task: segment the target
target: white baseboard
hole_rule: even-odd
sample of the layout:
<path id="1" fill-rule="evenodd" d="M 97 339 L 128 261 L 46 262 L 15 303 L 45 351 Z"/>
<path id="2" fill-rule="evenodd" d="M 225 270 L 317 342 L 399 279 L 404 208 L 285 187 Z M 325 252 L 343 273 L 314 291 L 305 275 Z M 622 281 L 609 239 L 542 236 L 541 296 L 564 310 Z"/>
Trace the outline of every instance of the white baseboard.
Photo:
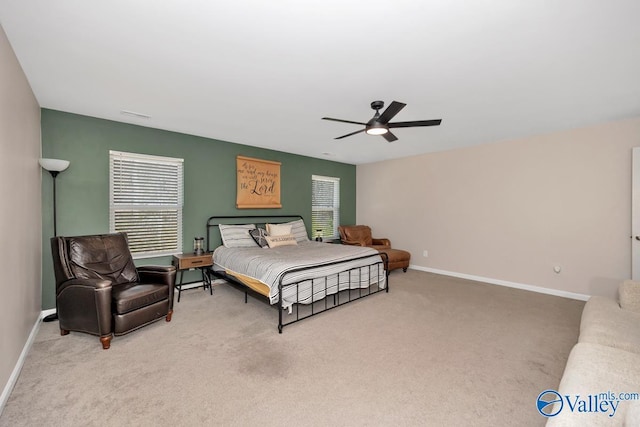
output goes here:
<path id="1" fill-rule="evenodd" d="M 27 355 L 33 343 L 38 332 L 43 318 L 48 314 L 55 313 L 55 309 L 47 310 L 41 312 L 34 325 L 13 370 L 11 375 L 0 396 L 0 413 L 1 415 L 12 391 L 17 381 Z"/>
<path id="2" fill-rule="evenodd" d="M 450 276 L 492 284 L 525 290 L 540 293 L 558 296 L 572 299 L 585 301 L 589 299 L 590 295 L 576 293 L 559 290 L 514 282 L 472 275 L 425 267 L 414 265 L 410 265 L 409 268 L 421 271 Z"/>

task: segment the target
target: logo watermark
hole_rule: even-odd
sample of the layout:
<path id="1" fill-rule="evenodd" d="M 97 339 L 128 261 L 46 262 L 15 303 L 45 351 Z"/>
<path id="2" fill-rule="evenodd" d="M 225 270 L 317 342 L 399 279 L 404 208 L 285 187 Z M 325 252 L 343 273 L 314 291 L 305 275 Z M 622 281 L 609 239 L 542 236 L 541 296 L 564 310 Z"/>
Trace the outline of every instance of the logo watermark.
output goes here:
<path id="1" fill-rule="evenodd" d="M 640 394 L 627 392 L 615 393 L 611 391 L 593 394 L 582 395 L 578 394 L 570 395 L 562 395 L 556 390 L 549 389 L 544 391 L 538 395 L 536 403 L 537 409 L 540 414 L 546 417 L 554 417 L 564 411 L 583 413 L 596 413 L 605 414 L 612 418 L 615 415 L 621 402 L 631 400 L 640 400 Z"/>

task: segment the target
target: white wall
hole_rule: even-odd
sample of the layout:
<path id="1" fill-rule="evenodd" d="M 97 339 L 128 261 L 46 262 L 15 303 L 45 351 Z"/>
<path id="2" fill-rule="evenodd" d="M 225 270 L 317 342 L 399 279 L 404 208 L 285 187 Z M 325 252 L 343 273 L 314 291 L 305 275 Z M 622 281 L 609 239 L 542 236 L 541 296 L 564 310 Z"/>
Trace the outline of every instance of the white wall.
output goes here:
<path id="1" fill-rule="evenodd" d="M 41 310 L 41 172 L 37 161 L 40 155 L 40 109 L 2 28 L 0 27 L 0 103 L 0 221 L 0 234 L 2 241 L 0 248 L 0 258 L 3 263 L 4 274 L 0 284 L 0 369 L 0 391 L 5 390 L 13 371 Z"/>
<path id="2" fill-rule="evenodd" d="M 409 250 L 416 266 L 581 294 L 613 296 L 620 281 L 630 277 L 631 148 L 640 145 L 640 118 L 558 133 L 357 166 L 357 222 L 372 225 L 375 237 L 389 237 L 395 247 Z M 553 271 L 554 264 L 563 267 L 559 275 Z M 428 249 L 428 258 L 423 257 L 423 249 Z"/>

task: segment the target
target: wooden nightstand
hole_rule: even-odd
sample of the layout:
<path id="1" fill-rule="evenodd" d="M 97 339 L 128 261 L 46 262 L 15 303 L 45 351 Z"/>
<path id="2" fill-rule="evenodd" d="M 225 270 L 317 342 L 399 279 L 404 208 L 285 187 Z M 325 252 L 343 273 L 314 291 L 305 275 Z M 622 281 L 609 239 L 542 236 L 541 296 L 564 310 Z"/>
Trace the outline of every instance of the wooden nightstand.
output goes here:
<path id="1" fill-rule="evenodd" d="M 175 266 L 179 273 L 179 281 L 176 282 L 175 287 L 178 291 L 178 301 L 179 303 L 183 284 L 184 285 L 198 282 L 194 282 L 182 283 L 183 273 L 185 270 L 200 269 L 202 276 L 202 286 L 205 291 L 208 287 L 212 296 L 212 291 L 211 280 L 207 269 L 213 265 L 212 255 L 211 251 L 200 255 L 192 253 L 185 253 L 174 255 L 173 256 L 172 264 Z"/>

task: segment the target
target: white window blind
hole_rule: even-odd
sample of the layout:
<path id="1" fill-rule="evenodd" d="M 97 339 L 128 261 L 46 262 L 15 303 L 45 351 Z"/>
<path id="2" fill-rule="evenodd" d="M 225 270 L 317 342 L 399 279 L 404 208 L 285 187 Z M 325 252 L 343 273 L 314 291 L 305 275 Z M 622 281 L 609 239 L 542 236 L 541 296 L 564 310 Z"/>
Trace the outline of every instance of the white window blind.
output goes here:
<path id="1" fill-rule="evenodd" d="M 131 252 L 134 258 L 167 255 L 182 252 L 183 167 L 183 159 L 154 156 L 114 151 L 110 151 L 110 232 L 127 232 Z"/>
<path id="2" fill-rule="evenodd" d="M 317 230 L 321 230 L 321 236 L 328 238 L 338 238 L 338 230 L 340 215 L 339 216 L 340 184 L 340 178 L 312 175 L 312 230 L 313 236 L 316 236 Z"/>

